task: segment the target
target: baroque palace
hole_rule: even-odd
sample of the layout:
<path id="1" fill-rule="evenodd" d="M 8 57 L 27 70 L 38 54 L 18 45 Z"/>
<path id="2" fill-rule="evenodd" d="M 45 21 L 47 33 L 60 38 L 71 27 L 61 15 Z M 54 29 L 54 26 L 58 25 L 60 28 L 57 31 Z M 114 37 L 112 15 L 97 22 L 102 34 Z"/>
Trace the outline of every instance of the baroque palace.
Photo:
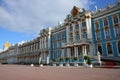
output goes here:
<path id="1" fill-rule="evenodd" d="M 65 64 L 67 63 L 67 59 L 69 59 L 69 61 L 70 65 L 74 65 L 72 64 L 76 62 L 79 64 L 77 65 L 82 65 L 84 62 L 84 56 L 89 56 L 92 63 L 101 63 L 100 59 L 99 59 L 98 55 L 101 55 L 102 60 L 103 59 L 118 60 L 120 61 L 119 57 L 120 55 L 120 0 L 117 1 L 117 2 L 111 5 L 106 6 L 106 7 L 101 9 L 97 9 L 93 12 L 86 10 L 83 8 L 79 8 L 75 6 L 74 6 L 70 13 L 70 14 L 67 15 L 64 21 L 64 23 L 60 24 L 59 24 L 55 27 L 51 27 L 41 30 L 39 36 L 36 38 L 30 41 L 22 43 L 19 43 L 14 45 L 10 45 L 8 42 L 4 44 L 4 50 L 0 52 L 0 62 L 3 63 L 24 63 L 29 64 L 31 63 L 36 64 L 40 64 L 40 62 L 41 60 L 43 64 L 49 64 L 53 63 L 53 61 L 57 64 L 61 63 Z M 77 58 L 77 61 L 74 59 Z"/>

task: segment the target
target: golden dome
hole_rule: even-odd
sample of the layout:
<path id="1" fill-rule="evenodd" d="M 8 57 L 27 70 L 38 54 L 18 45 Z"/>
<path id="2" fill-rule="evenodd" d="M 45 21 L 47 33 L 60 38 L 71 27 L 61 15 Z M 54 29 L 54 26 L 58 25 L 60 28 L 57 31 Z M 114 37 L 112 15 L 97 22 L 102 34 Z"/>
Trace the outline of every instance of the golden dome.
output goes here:
<path id="1" fill-rule="evenodd" d="M 3 49 L 7 49 L 12 45 L 8 42 L 5 42 L 3 46 Z"/>

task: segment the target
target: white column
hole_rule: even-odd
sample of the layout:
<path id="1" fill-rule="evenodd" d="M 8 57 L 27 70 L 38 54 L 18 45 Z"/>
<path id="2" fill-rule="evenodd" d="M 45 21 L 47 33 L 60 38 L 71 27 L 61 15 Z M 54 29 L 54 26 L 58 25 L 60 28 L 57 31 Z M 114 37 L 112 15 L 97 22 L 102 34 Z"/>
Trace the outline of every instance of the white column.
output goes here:
<path id="1" fill-rule="evenodd" d="M 84 57 L 85 55 L 83 54 L 85 54 L 84 50 L 84 46 L 82 46 L 82 53 Z"/>
<path id="2" fill-rule="evenodd" d="M 64 49 L 62 49 L 62 52 L 61 57 L 64 58 Z"/>
<path id="3" fill-rule="evenodd" d="M 76 39 L 75 38 L 75 24 L 72 24 L 73 30 L 73 43 Z"/>
<path id="4" fill-rule="evenodd" d="M 78 47 L 75 47 L 76 51 L 76 56 L 74 57 L 78 57 Z"/>
<path id="5" fill-rule="evenodd" d="M 44 48 L 46 48 L 46 37 L 44 37 Z"/>
<path id="6" fill-rule="evenodd" d="M 69 26 L 66 26 L 67 31 L 66 29 L 67 32 L 67 37 L 66 35 L 67 39 L 67 43 L 69 43 Z"/>
<path id="7" fill-rule="evenodd" d="M 78 47 L 74 47 L 74 57 L 77 57 L 77 51 L 76 48 Z"/>
<path id="8" fill-rule="evenodd" d="M 85 44 L 84 49 L 84 54 L 86 57 L 87 53 L 87 49 Z"/>
<path id="9" fill-rule="evenodd" d="M 81 38 L 81 33 L 82 35 L 81 31 L 81 28 L 82 26 L 80 21 L 79 23 L 79 30 L 80 40 Z"/>
<path id="10" fill-rule="evenodd" d="M 88 14 L 86 14 L 86 16 L 90 16 L 90 18 L 85 19 L 86 23 L 87 30 L 87 34 L 88 36 L 86 37 L 91 38 L 92 38 L 91 27 L 91 16 L 88 12 Z"/>
<path id="11" fill-rule="evenodd" d="M 70 48 L 67 48 L 67 57 L 71 57 L 70 53 L 71 54 Z"/>

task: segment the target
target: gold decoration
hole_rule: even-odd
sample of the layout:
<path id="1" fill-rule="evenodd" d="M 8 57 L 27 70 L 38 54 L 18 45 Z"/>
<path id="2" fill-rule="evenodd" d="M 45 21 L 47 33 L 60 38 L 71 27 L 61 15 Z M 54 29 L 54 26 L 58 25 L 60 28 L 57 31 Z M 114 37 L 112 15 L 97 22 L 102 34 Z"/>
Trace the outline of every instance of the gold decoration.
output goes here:
<path id="1" fill-rule="evenodd" d="M 89 16 L 85 16 L 85 18 L 89 19 L 91 17 Z"/>
<path id="2" fill-rule="evenodd" d="M 104 29 L 107 30 L 110 28 L 107 26 L 106 25 Z"/>
<path id="3" fill-rule="evenodd" d="M 120 25 L 116 24 L 113 26 L 117 27 Z"/>
<path id="4" fill-rule="evenodd" d="M 99 32 L 101 30 L 97 29 L 96 28 L 95 32 Z"/>
<path id="5" fill-rule="evenodd" d="M 77 21 L 81 21 L 80 17 Z"/>
<path id="6" fill-rule="evenodd" d="M 75 6 L 74 6 L 71 12 L 72 16 L 75 17 L 79 12 L 79 8 Z"/>
<path id="7" fill-rule="evenodd" d="M 9 42 L 5 42 L 7 43 L 4 43 L 4 49 L 8 49 L 11 45 Z"/>

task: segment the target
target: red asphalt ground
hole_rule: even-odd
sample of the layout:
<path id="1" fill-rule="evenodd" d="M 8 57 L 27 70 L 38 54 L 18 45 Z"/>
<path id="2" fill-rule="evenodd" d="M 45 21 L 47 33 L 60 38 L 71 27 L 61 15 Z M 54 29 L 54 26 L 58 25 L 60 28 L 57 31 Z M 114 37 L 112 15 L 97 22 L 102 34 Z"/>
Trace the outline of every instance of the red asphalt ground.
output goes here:
<path id="1" fill-rule="evenodd" d="M 77 67 L 79 68 L 73 67 L 32 67 L 24 65 L 0 65 L 0 80 L 120 80 L 120 69 L 112 69 L 108 68 L 110 69 L 104 68 L 93 68 Z"/>

